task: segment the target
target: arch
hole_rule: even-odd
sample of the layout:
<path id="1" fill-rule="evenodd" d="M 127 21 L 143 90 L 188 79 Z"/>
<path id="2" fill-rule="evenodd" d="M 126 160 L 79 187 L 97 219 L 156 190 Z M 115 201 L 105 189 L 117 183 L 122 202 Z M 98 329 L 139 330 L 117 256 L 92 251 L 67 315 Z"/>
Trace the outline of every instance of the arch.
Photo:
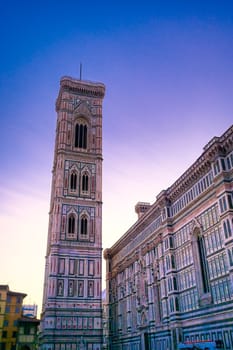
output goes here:
<path id="1" fill-rule="evenodd" d="M 192 237 L 192 247 L 193 251 L 194 263 L 196 274 L 197 285 L 199 292 L 200 297 L 204 294 L 209 293 L 210 291 L 210 284 L 209 279 L 208 264 L 207 260 L 205 243 L 203 234 L 202 233 L 201 224 L 200 226 L 196 220 L 193 226 Z"/>
<path id="2" fill-rule="evenodd" d="M 90 218 L 87 212 L 88 211 L 83 211 L 80 216 L 79 223 L 79 237 L 81 240 L 85 240 L 89 239 L 90 227 Z"/>
<path id="3" fill-rule="evenodd" d="M 77 190 L 77 178 L 78 180 L 77 172 L 73 170 L 70 174 L 69 185 L 70 191 L 74 192 L 75 191 Z"/>
<path id="4" fill-rule="evenodd" d="M 70 209 L 72 210 L 68 213 L 67 217 L 66 230 L 67 234 L 66 235 L 67 239 L 77 239 L 77 225 L 78 221 L 77 219 L 77 215 L 74 209 Z"/>
<path id="5" fill-rule="evenodd" d="M 74 110 L 75 115 L 79 117 L 80 116 L 84 116 L 89 119 L 91 116 L 90 106 L 88 102 L 89 101 L 77 101 L 77 104 Z"/>
<path id="6" fill-rule="evenodd" d="M 232 236 L 231 226 L 230 223 L 229 219 L 227 219 L 223 221 L 223 229 L 226 240 L 227 239 Z"/>
<path id="7" fill-rule="evenodd" d="M 175 257 L 172 253 L 171 258 L 171 263 L 172 269 L 175 269 L 176 268 Z"/>
<path id="8" fill-rule="evenodd" d="M 87 235 L 88 231 L 88 219 L 86 215 L 83 215 L 81 218 L 80 227 L 80 231 L 81 235 Z"/>
<path id="9" fill-rule="evenodd" d="M 175 297 L 175 307 L 176 311 L 180 311 L 180 306 L 178 297 Z"/>
<path id="10" fill-rule="evenodd" d="M 79 185 L 80 179 L 79 180 L 80 174 L 80 172 L 78 168 L 78 164 L 77 163 L 73 163 L 73 165 L 70 161 L 70 166 L 68 170 L 67 168 L 66 175 L 67 180 L 66 181 L 68 190 L 71 195 L 77 194 L 79 189 Z"/>
<path id="11" fill-rule="evenodd" d="M 74 234 L 75 232 L 75 223 L 76 219 L 74 214 L 73 213 L 69 215 L 68 220 L 68 234 Z"/>
<path id="12" fill-rule="evenodd" d="M 84 192 L 88 192 L 89 186 L 89 177 L 88 173 L 85 172 L 82 176 L 82 191 Z"/>
<path id="13" fill-rule="evenodd" d="M 91 183 L 90 178 L 91 180 L 91 174 L 87 166 L 85 166 L 81 173 L 81 191 L 82 195 L 90 195 Z"/>
<path id="14" fill-rule="evenodd" d="M 175 276 L 173 278 L 173 289 L 175 290 L 179 289 L 177 287 L 177 280 Z"/>

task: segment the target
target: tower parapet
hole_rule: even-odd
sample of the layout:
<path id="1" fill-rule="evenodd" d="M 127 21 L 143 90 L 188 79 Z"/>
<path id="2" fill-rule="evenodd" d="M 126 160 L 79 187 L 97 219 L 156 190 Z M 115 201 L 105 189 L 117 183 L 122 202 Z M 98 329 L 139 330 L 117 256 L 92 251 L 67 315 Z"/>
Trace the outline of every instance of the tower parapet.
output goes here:
<path id="1" fill-rule="evenodd" d="M 135 211 L 138 215 L 138 219 L 139 218 L 151 207 L 150 203 L 146 202 L 138 202 L 135 206 Z"/>

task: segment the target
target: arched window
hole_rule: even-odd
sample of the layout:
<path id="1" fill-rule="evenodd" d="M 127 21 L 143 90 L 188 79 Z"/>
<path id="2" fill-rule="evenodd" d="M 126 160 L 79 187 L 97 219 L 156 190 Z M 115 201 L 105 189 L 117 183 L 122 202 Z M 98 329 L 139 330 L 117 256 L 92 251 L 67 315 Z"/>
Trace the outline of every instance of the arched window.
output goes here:
<path id="1" fill-rule="evenodd" d="M 230 237 L 232 234 L 231 229 L 230 222 L 227 218 L 227 220 L 223 222 L 223 226 L 225 237 L 226 239 Z"/>
<path id="2" fill-rule="evenodd" d="M 68 222 L 68 233 L 70 234 L 74 234 L 75 232 L 75 218 L 73 214 L 72 213 L 69 217 Z"/>
<path id="3" fill-rule="evenodd" d="M 180 309 L 178 296 L 177 298 L 176 296 L 175 301 L 175 307 L 176 311 L 179 311 Z"/>
<path id="4" fill-rule="evenodd" d="M 192 234 L 192 248 L 194 267 L 195 271 L 196 283 L 198 293 L 199 301 L 200 306 L 207 305 L 212 302 L 212 298 L 210 292 L 210 283 L 209 266 L 209 262 L 207 258 L 207 255 L 205 243 L 205 238 L 202 233 L 202 229 L 199 224 L 195 219 L 193 222 L 194 226 Z M 186 283 L 190 285 L 190 280 Z"/>
<path id="5" fill-rule="evenodd" d="M 200 266 L 200 271 L 202 279 L 203 285 L 203 289 L 204 293 L 210 292 L 209 291 L 209 282 L 207 268 L 207 263 L 205 251 L 204 241 L 203 236 L 198 235 L 197 240 L 197 244 L 199 256 Z"/>
<path id="6" fill-rule="evenodd" d="M 87 125 L 82 123 L 77 123 L 75 127 L 75 147 L 85 149 L 87 148 Z"/>
<path id="7" fill-rule="evenodd" d="M 76 191 L 77 187 L 77 174 L 74 172 L 72 172 L 70 176 L 70 190 L 72 191 Z"/>
<path id="8" fill-rule="evenodd" d="M 81 235 L 87 235 L 88 231 L 88 221 L 86 216 L 83 216 L 81 219 L 81 227 L 80 229 Z"/>
<path id="9" fill-rule="evenodd" d="M 171 263 L 173 270 L 175 267 L 175 259 L 174 255 L 171 255 Z"/>
<path id="10" fill-rule="evenodd" d="M 82 191 L 84 192 L 88 192 L 89 188 L 89 177 L 87 173 L 86 173 L 82 175 Z"/>
<path id="11" fill-rule="evenodd" d="M 174 290 L 177 290 L 177 282 L 176 277 L 173 277 L 173 286 Z"/>

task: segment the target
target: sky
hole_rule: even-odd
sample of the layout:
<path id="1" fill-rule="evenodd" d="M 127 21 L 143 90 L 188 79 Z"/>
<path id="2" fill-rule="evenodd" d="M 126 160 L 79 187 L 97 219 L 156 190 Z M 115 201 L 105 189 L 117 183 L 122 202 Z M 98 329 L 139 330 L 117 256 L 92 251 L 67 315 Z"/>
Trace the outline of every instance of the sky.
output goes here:
<path id="1" fill-rule="evenodd" d="M 56 122 L 55 101 L 58 94 L 61 76 L 69 76 L 79 79 L 79 67 L 82 62 L 82 79 L 101 82 L 107 87 L 103 108 L 103 249 L 110 247 L 138 220 L 134 208 L 138 201 L 154 202 L 160 191 L 169 187 L 200 156 L 204 147 L 212 137 L 219 136 L 233 124 L 233 1 L 207 0 L 101 1 L 58 0 L 36 1 L 0 1 L 0 99 L 1 103 L 0 122 L 0 157 L 1 161 L 0 184 L 0 284 L 8 284 L 11 290 L 27 293 L 25 303 L 36 303 L 40 307 L 42 301 L 44 268 L 48 226 L 48 219 L 51 185 L 51 173 L 53 160 Z"/>

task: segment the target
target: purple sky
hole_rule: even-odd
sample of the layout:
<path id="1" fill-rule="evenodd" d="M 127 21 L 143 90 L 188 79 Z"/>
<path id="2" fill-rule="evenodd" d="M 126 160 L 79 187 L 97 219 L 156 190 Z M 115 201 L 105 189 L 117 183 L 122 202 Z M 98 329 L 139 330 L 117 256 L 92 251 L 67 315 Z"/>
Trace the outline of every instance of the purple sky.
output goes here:
<path id="1" fill-rule="evenodd" d="M 103 247 L 110 247 L 137 219 L 133 206 L 139 201 L 153 202 L 159 192 L 172 184 L 200 155 L 204 146 L 212 137 L 221 135 L 233 122 L 233 1 L 166 0 L 137 2 L 129 1 L 33 1 L 1 1 L 0 8 L 1 57 L 0 72 L 1 123 L 0 222 L 0 248 L 1 284 L 8 283 L 11 289 L 28 293 L 27 302 L 41 304 L 50 194 L 51 174 L 53 158 L 56 115 L 54 106 L 58 91 L 60 78 L 65 75 L 79 78 L 79 63 L 83 65 L 83 79 L 103 82 L 106 86 L 103 115 L 103 203 Z"/>

